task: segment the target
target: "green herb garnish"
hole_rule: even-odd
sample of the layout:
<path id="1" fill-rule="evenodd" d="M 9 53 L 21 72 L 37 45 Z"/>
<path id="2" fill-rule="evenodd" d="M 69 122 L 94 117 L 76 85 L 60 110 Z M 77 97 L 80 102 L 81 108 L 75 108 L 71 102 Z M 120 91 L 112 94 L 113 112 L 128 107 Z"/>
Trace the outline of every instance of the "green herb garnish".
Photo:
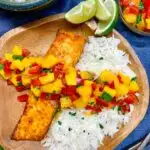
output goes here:
<path id="1" fill-rule="evenodd" d="M 136 24 L 140 23 L 142 20 L 142 15 L 140 14 L 139 13 L 136 20 Z"/>
<path id="2" fill-rule="evenodd" d="M 116 106 L 112 108 L 114 109 L 112 110 L 121 111 L 121 107 L 120 106 Z"/>
<path id="3" fill-rule="evenodd" d="M 137 79 L 137 77 L 134 77 L 130 80 L 132 81 L 136 81 Z"/>
<path id="4" fill-rule="evenodd" d="M 74 112 L 69 112 L 69 115 L 74 116 L 76 116 L 76 112 L 72 113 Z"/>
<path id="5" fill-rule="evenodd" d="M 71 131 L 73 129 L 69 127 L 68 130 L 69 131 Z"/>
<path id="6" fill-rule="evenodd" d="M 48 69 L 44 68 L 41 70 L 41 72 L 46 73 L 51 73 L 52 71 L 52 69 Z"/>
<path id="7" fill-rule="evenodd" d="M 0 69 L 1 71 L 4 67 L 4 64 L 0 64 Z"/>
<path id="8" fill-rule="evenodd" d="M 99 126 L 102 130 L 104 128 L 102 124 L 99 123 Z"/>
<path id="9" fill-rule="evenodd" d="M 18 82 L 18 86 L 22 86 L 23 85 L 22 82 Z"/>
<path id="10" fill-rule="evenodd" d="M 83 120 L 84 120 L 84 117 L 80 118 Z"/>
<path id="11" fill-rule="evenodd" d="M 105 58 L 101 57 L 100 56 L 99 60 L 103 60 Z"/>
<path id="12" fill-rule="evenodd" d="M 0 150 L 4 150 L 4 149 L 0 144 Z"/>
<path id="13" fill-rule="evenodd" d="M 90 102 L 90 105 L 94 105 L 96 103 L 94 102 Z"/>
<path id="14" fill-rule="evenodd" d="M 20 55 L 13 55 L 13 59 L 18 60 L 20 60 L 21 61 L 24 57 Z"/>
<path id="15" fill-rule="evenodd" d="M 106 92 L 103 92 L 102 96 L 101 97 L 102 99 L 108 102 L 112 100 L 113 99 L 111 95 Z"/>
<path id="16" fill-rule="evenodd" d="M 60 121 L 58 121 L 58 124 L 61 125 L 63 123 Z"/>
<path id="17" fill-rule="evenodd" d="M 139 6 L 139 10 L 143 10 L 144 9 L 144 5 L 142 1 L 140 1 Z"/>

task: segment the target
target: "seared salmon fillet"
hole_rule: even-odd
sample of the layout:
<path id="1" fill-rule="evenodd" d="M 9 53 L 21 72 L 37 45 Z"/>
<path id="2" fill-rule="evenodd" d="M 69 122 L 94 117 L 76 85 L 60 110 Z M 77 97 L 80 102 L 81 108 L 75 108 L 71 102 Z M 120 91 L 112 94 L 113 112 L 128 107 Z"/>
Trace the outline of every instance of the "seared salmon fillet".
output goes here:
<path id="1" fill-rule="evenodd" d="M 51 105 L 50 101 L 44 100 L 39 100 L 41 99 L 36 100 L 36 99 L 30 92 L 29 97 L 29 99 L 27 103 L 26 104 L 25 109 L 22 116 L 21 117 L 17 126 L 11 138 L 14 140 L 31 140 L 38 141 L 42 139 L 43 139 L 49 128 L 49 126 L 51 122 L 54 115 L 55 111 L 54 107 Z"/>
<path id="2" fill-rule="evenodd" d="M 55 108 L 51 105 L 50 101 L 42 100 L 36 100 L 34 96 L 30 93 L 29 99 L 27 103 L 24 111 L 23 114 L 20 119 L 18 124 L 15 129 L 12 135 L 12 139 L 15 140 L 23 140 L 38 141 L 44 138 L 44 137 L 48 130 L 52 120 L 55 112 Z M 54 42 L 49 50 L 48 49 L 47 55 L 51 54 L 55 56 L 60 59 L 66 64 L 75 66 L 79 59 L 84 47 L 85 41 L 84 37 L 80 35 L 75 34 L 61 30 L 58 30 L 55 41 Z"/>
<path id="3" fill-rule="evenodd" d="M 62 30 L 58 30 L 55 41 L 54 42 L 51 46 L 50 49 L 49 49 L 47 54 L 51 54 L 57 57 L 62 60 L 62 61 L 66 63 L 64 64 L 75 66 L 79 59 L 83 51 L 83 50 L 85 43 L 85 38 L 83 36 L 69 32 L 64 31 Z"/>

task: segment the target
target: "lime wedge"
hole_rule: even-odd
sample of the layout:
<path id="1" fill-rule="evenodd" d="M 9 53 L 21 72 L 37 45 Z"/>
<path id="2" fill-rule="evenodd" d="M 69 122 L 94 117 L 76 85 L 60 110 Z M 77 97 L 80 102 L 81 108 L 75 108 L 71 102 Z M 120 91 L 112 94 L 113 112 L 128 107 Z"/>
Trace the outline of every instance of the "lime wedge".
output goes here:
<path id="1" fill-rule="evenodd" d="M 112 15 L 112 17 L 107 21 L 99 21 L 98 26 L 98 27 L 95 32 L 95 35 L 100 35 L 98 36 L 105 35 L 106 35 L 112 31 L 116 24 L 118 19 L 118 7 L 115 1 L 116 0 L 105 0 L 104 3 L 104 4 L 110 12 Z"/>
<path id="2" fill-rule="evenodd" d="M 111 18 L 111 14 L 108 9 L 104 4 L 103 0 L 97 0 L 97 7 L 96 14 L 96 18 L 99 20 L 105 21 L 110 19 Z"/>
<path id="3" fill-rule="evenodd" d="M 88 1 L 84 1 L 82 2 L 78 5 L 73 8 L 68 12 L 67 12 L 65 16 L 66 20 L 74 24 L 78 24 L 86 21 L 90 19 L 94 16 L 95 16 L 96 10 L 96 0 L 86 0 Z"/>

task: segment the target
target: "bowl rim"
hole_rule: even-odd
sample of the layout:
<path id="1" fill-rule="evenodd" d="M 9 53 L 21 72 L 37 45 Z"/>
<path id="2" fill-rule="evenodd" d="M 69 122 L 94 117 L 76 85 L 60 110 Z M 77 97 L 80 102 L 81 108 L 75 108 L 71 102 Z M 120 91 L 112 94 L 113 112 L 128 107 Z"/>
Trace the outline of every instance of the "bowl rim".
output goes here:
<path id="1" fill-rule="evenodd" d="M 0 8 L 1 8 L 14 11 L 28 11 L 33 10 L 37 8 L 40 8 L 46 5 L 55 1 L 56 0 L 37 0 L 25 2 L 18 2 L 20 3 L 15 2 L 11 2 L 2 0 L 1 2 L 0 0 Z"/>
<path id="2" fill-rule="evenodd" d="M 119 12 L 121 19 L 126 26 L 132 31 L 135 33 L 145 36 L 150 36 L 150 32 L 147 32 L 141 31 L 131 25 L 126 22 L 123 16 L 122 10 L 120 2 L 120 0 L 116 0 L 118 1 L 119 8 Z"/>

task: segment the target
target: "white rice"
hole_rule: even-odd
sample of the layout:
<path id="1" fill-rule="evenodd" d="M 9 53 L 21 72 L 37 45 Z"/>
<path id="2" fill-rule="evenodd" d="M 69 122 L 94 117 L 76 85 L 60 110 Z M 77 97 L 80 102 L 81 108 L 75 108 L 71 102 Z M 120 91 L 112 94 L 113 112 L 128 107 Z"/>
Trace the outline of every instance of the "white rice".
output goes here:
<path id="1" fill-rule="evenodd" d="M 100 72 L 105 69 L 109 69 L 114 71 L 117 72 L 119 71 L 131 77 L 131 78 L 136 76 L 134 72 L 129 68 L 128 64 L 130 64 L 129 55 L 124 52 L 118 49 L 118 45 L 120 44 L 120 40 L 113 37 L 108 38 L 104 37 L 99 38 L 91 36 L 89 39 L 88 43 L 85 46 L 84 51 L 79 62 L 76 67 L 81 70 L 83 71 L 87 71 L 95 72 L 98 76 Z"/>
<path id="2" fill-rule="evenodd" d="M 130 107 L 131 108 L 131 112 L 124 115 L 115 110 L 110 109 L 108 110 L 103 110 L 101 113 L 92 115 L 93 116 L 87 116 L 83 113 L 87 110 L 63 110 L 61 114 L 57 120 L 53 123 L 48 133 L 46 138 L 42 141 L 42 145 L 44 146 L 46 150 L 97 150 L 97 149 L 101 143 L 102 144 L 105 136 L 109 136 L 113 137 L 113 136 L 119 129 L 122 124 L 125 124 L 130 120 L 131 114 L 134 108 L 132 104 Z M 70 115 L 69 112 L 73 112 L 72 113 L 76 112 L 75 116 Z M 61 125 L 57 122 L 60 121 Z"/>

